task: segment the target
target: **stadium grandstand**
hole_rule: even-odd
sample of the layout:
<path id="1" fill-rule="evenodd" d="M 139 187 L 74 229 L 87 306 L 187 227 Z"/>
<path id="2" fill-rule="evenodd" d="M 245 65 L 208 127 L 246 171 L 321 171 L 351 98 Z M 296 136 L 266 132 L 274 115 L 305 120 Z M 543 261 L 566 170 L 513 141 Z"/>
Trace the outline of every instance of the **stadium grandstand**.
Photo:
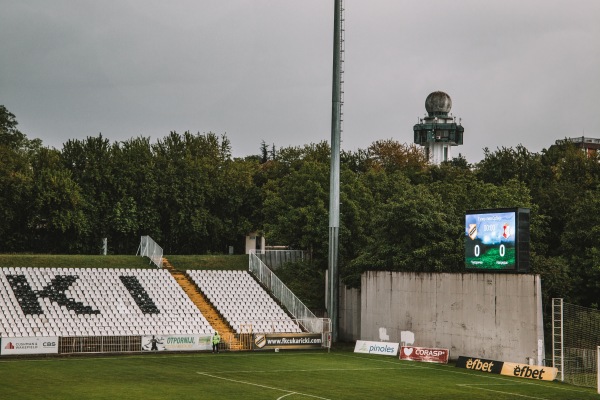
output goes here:
<path id="1" fill-rule="evenodd" d="M 294 319 L 291 315 L 250 272 L 241 270 L 189 270 L 185 272 L 176 269 L 164 258 L 164 268 L 53 268 L 7 267 L 0 268 L 0 341 L 3 345 L 0 355 L 58 353 L 78 353 L 131 352 L 149 350 L 209 350 L 210 337 L 218 330 L 222 340 L 220 347 L 227 350 L 257 350 L 253 344 L 256 335 L 313 335 L 311 339 L 321 347 L 323 332 L 310 332 Z M 33 347 L 36 341 L 42 343 L 57 342 L 55 352 L 47 349 L 18 352 L 19 343 Z M 166 343 L 195 343 L 191 346 L 157 346 Z"/>
<path id="2" fill-rule="evenodd" d="M 3 268 L 0 277 L 0 335 L 9 337 L 52 336 L 115 336 L 212 333 L 211 326 L 167 270 L 131 269 Z"/>
<path id="3" fill-rule="evenodd" d="M 295 333 L 303 332 L 300 328 L 286 312 L 273 299 L 247 271 L 201 270 L 195 271 L 187 271 L 187 273 L 234 330 L 237 333 L 267 333 L 271 332 L 282 333 L 288 332 Z"/>

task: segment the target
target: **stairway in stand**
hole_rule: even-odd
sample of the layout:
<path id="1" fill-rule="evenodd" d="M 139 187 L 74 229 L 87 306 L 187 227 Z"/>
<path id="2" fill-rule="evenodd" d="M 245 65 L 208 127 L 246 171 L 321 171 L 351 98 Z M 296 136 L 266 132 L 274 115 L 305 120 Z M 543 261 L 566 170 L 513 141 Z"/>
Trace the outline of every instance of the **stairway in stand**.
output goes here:
<path id="1" fill-rule="evenodd" d="M 163 266 L 168 270 L 185 292 L 211 325 L 213 329 L 218 331 L 221 337 L 222 343 L 224 342 L 230 350 L 244 350 L 244 346 L 236 339 L 233 331 L 206 298 L 198 290 L 196 286 L 185 273 L 174 268 L 165 257 L 163 260 Z"/>

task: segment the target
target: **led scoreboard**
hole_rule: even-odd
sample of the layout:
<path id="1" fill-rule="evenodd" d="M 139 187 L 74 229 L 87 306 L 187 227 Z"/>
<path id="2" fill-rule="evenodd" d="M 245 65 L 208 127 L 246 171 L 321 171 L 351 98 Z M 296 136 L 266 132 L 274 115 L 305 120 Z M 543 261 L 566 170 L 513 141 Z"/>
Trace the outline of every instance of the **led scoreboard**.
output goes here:
<path id="1" fill-rule="evenodd" d="M 475 210 L 467 211 L 465 215 L 465 265 L 468 270 L 529 272 L 529 260 L 530 238 L 529 224 L 530 210 L 526 208 L 516 208 L 506 209 Z"/>

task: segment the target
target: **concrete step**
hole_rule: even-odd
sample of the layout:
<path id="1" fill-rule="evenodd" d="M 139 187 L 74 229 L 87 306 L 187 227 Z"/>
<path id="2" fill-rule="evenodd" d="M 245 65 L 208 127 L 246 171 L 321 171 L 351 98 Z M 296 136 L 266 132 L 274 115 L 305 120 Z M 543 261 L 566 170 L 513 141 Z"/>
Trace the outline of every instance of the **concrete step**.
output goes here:
<path id="1" fill-rule="evenodd" d="M 219 332 L 223 340 L 228 346 L 230 350 L 243 350 L 244 347 L 239 340 L 235 339 L 233 330 L 227 324 L 225 320 L 221 317 L 217 311 L 197 288 L 196 286 L 186 274 L 181 271 L 177 270 L 170 264 L 166 258 L 163 258 L 163 265 L 171 274 L 210 324 L 212 328 Z"/>

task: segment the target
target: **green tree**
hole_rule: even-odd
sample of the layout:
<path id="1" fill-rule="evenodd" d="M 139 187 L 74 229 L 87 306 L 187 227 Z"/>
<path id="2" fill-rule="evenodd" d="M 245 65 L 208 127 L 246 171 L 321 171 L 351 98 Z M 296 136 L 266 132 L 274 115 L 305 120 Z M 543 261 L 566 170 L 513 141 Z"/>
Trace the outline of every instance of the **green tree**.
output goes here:
<path id="1" fill-rule="evenodd" d="M 64 167 L 70 172 L 72 178 L 80 188 L 84 198 L 83 203 L 86 207 L 83 211 L 89 223 L 89 230 L 80 239 L 82 251 L 93 254 L 98 254 L 101 248 L 102 238 L 108 237 L 111 231 L 111 217 L 113 212 L 115 195 L 114 190 L 114 180 L 117 175 L 112 163 L 112 152 L 110 142 L 100 134 L 96 137 L 89 137 L 84 140 L 70 140 L 65 143 L 62 150 L 62 159 Z"/>
<path id="2" fill-rule="evenodd" d="M 0 251 L 26 251 L 30 242 L 29 233 L 27 227 L 28 209 L 30 205 L 33 177 L 31 166 L 31 157 L 40 146 L 40 140 L 29 141 L 26 136 L 17 129 L 18 123 L 14 114 L 10 113 L 5 106 L 0 105 L 0 217 L 2 221 L 0 225 Z"/>
<path id="3" fill-rule="evenodd" d="M 72 178 L 71 172 L 64 167 L 61 161 L 60 154 L 57 150 L 44 148 L 36 156 L 33 163 L 34 178 L 33 178 L 32 203 L 28 209 L 28 225 L 31 229 L 35 251 L 49 253 L 78 253 L 82 251 L 80 237 L 85 236 L 89 228 L 87 219 L 84 213 L 85 208 L 84 197 L 79 186 Z"/>
<path id="4" fill-rule="evenodd" d="M 589 307 L 593 305 L 599 306 L 598 295 L 600 288 L 600 187 L 588 191 L 573 199 L 574 204 L 567 216 L 567 222 L 561 237 L 561 253 L 568 263 L 571 274 L 572 288 L 569 298 L 577 304 Z"/>
<path id="5" fill-rule="evenodd" d="M 26 135 L 19 131 L 17 127 L 18 123 L 15 115 L 8 111 L 4 105 L 0 105 L 0 146 L 6 146 L 13 149 L 22 149 L 27 146 L 28 141 Z"/>
<path id="6" fill-rule="evenodd" d="M 161 209 L 158 198 L 161 188 L 157 180 L 156 162 L 149 138 L 137 137 L 111 146 L 112 163 L 115 171 L 120 171 L 113 176 L 113 189 L 112 208 L 110 212 L 109 248 L 118 253 L 132 253 L 137 248 L 140 236 L 149 235 L 160 243 L 162 236 L 160 229 L 160 219 Z"/>

